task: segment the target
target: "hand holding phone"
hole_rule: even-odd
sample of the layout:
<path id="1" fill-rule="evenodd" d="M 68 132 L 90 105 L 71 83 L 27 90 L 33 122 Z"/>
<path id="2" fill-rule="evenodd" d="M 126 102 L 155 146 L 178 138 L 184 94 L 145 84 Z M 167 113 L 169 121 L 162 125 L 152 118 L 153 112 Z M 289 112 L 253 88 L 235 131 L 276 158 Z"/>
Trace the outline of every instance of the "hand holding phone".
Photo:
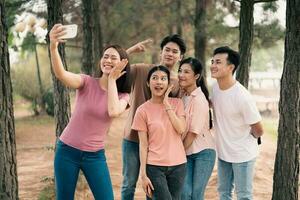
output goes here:
<path id="1" fill-rule="evenodd" d="M 78 27 L 77 24 L 72 24 L 68 25 L 63 25 L 64 31 L 65 32 L 67 32 L 58 39 L 69 39 L 73 38 L 77 35 L 77 31 Z"/>

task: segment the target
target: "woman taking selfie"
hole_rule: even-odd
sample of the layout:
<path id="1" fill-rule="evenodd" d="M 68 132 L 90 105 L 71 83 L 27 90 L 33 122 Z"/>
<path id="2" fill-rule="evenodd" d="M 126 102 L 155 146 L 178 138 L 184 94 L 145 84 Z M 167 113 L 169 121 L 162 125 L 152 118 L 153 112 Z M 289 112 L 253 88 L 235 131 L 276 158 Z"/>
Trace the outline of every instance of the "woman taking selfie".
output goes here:
<path id="1" fill-rule="evenodd" d="M 128 105 L 130 88 L 128 86 L 125 70 L 129 70 L 129 66 L 127 54 L 122 48 L 117 45 L 112 45 L 105 48 L 102 57 L 99 62 L 101 73 L 100 78 L 95 78 L 87 75 L 71 73 L 65 70 L 58 52 L 58 44 L 65 41 L 59 38 L 65 34 L 64 27 L 60 24 L 55 24 L 49 34 L 50 38 L 50 50 L 52 66 L 55 76 L 66 86 L 76 90 L 76 98 L 75 107 L 69 122 L 60 137 L 57 144 L 54 163 L 56 190 L 56 199 L 61 200 L 69 200 L 74 199 L 74 195 L 79 172 L 81 169 L 87 181 L 96 200 L 114 200 L 113 191 L 104 151 L 104 144 L 107 132 L 113 117 L 116 117 L 124 111 Z"/>

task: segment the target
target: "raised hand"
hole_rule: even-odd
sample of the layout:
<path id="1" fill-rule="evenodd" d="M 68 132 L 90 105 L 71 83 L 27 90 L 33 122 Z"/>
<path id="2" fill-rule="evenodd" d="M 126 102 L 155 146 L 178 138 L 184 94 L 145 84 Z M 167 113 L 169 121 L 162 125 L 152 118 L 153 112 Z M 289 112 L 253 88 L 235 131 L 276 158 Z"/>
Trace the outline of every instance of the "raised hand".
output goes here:
<path id="1" fill-rule="evenodd" d="M 127 72 L 122 70 L 125 69 L 126 65 L 127 65 L 128 61 L 127 59 L 122 59 L 121 61 L 115 64 L 109 74 L 109 78 L 112 79 L 116 80 L 122 76 L 122 75 L 126 73 Z"/>
<path id="2" fill-rule="evenodd" d="M 146 47 L 152 43 L 153 43 L 153 40 L 149 38 L 150 39 L 147 39 L 143 41 L 139 42 L 126 50 L 127 53 L 129 54 L 136 53 L 145 52 L 147 48 Z"/>
<path id="3" fill-rule="evenodd" d="M 58 45 L 58 43 L 62 42 L 66 42 L 67 41 L 59 38 L 64 35 L 66 33 L 64 28 L 62 24 L 55 24 L 52 28 L 49 33 L 50 43 L 52 45 L 55 47 L 59 46 Z"/>
<path id="4" fill-rule="evenodd" d="M 166 90 L 163 102 L 164 106 L 165 104 L 166 109 L 172 108 L 171 107 L 171 106 L 169 102 L 169 95 L 171 92 L 174 86 L 172 83 L 171 86 L 170 84 L 167 90 Z"/>

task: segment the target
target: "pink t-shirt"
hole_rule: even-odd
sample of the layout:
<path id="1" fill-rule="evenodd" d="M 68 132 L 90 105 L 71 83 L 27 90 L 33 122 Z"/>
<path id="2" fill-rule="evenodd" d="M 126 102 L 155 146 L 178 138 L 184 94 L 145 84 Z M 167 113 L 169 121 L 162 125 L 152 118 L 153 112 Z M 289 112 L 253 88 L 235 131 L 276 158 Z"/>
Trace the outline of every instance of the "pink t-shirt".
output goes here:
<path id="1" fill-rule="evenodd" d="M 94 152 L 104 148 L 104 142 L 107 132 L 112 120 L 108 115 L 107 96 L 107 92 L 99 86 L 99 79 L 94 78 L 90 76 L 81 74 L 83 84 L 76 92 L 76 99 L 75 108 L 73 113 L 67 126 L 64 130 L 59 139 L 66 144 L 75 148 L 85 151 Z M 119 98 L 124 100 L 129 101 L 129 94 L 125 93 L 119 93 Z"/>
<path id="2" fill-rule="evenodd" d="M 199 87 L 192 92 L 188 101 L 185 107 L 186 116 L 187 124 L 187 132 L 191 132 L 197 134 L 197 135 L 193 142 L 190 146 L 186 151 L 186 154 L 189 155 L 200 152 L 201 151 L 205 149 L 215 149 L 215 143 L 214 138 L 209 128 L 209 106 L 208 102 L 205 97 L 205 96 L 200 87 Z"/>
<path id="3" fill-rule="evenodd" d="M 148 151 L 147 164 L 159 166 L 173 166 L 185 163 L 186 161 L 186 157 L 184 147 L 180 136 L 173 127 L 163 104 L 157 104 L 153 103 L 148 100 L 137 109 L 132 125 L 132 129 L 136 130 L 140 132 L 146 132 L 148 135 Z M 178 116 L 185 116 L 183 104 L 182 100 L 177 98 L 170 98 L 170 103 Z"/>

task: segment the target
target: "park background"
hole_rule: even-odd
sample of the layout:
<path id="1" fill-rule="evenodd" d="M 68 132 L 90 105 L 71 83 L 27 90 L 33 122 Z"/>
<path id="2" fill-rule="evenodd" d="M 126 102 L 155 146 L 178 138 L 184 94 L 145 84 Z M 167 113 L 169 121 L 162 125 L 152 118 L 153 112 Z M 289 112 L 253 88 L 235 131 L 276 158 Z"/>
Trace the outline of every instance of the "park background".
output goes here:
<path id="1" fill-rule="evenodd" d="M 101 54 L 101 50 L 105 45 L 115 43 L 127 48 L 134 44 L 147 38 L 153 38 L 153 44 L 147 46 L 146 52 L 130 56 L 130 63 L 157 63 L 160 49 L 159 45 L 162 38 L 168 34 L 179 33 L 186 40 L 188 50 L 185 57 L 196 56 L 206 65 L 208 86 L 215 82 L 210 77 L 209 67 L 213 49 L 222 45 L 227 45 L 239 51 L 243 55 L 247 55 L 247 62 L 242 62 L 242 67 L 250 70 L 238 72 L 237 78 L 246 85 L 255 98 L 261 114 L 265 131 L 260 148 L 261 153 L 257 161 L 254 182 L 254 199 L 259 200 L 272 199 L 273 179 L 279 115 L 278 108 L 280 93 L 280 81 L 284 64 L 285 16 L 286 2 L 282 0 L 274 1 L 261 1 L 249 0 L 246 4 L 242 1 L 226 0 L 222 1 L 206 0 L 159 0 L 155 1 L 143 0 L 83 0 L 55 1 L 31 0 L 27 1 L 17 0 L 6 1 L 6 19 L 8 30 L 8 40 L 12 81 L 16 139 L 18 191 L 20 199 L 54 199 L 53 158 L 56 138 L 66 123 L 54 119 L 55 95 L 64 95 L 64 101 L 70 101 L 71 109 L 61 110 L 56 111 L 57 115 L 67 115 L 61 117 L 68 120 L 70 111 L 74 104 L 75 91 L 68 91 L 61 94 L 55 94 L 55 87 L 60 87 L 52 78 L 46 36 L 50 24 L 57 20 L 65 24 L 78 24 L 78 34 L 75 39 L 70 40 L 60 49 L 66 66 L 70 71 L 78 73 L 97 74 L 96 64 Z M 121 144 L 122 140 L 122 133 L 127 111 L 122 116 L 114 120 L 108 135 L 106 147 L 106 152 L 114 189 L 115 199 L 120 199 L 120 190 L 122 178 Z M 92 199 L 91 193 L 82 175 L 77 185 L 76 199 Z M 217 176 L 215 168 L 206 191 L 206 199 L 211 200 L 217 199 Z M 138 182 L 136 199 L 144 199 L 145 195 Z M 251 14 L 248 21 L 242 18 L 242 13 Z M 57 15 L 53 14 L 49 17 L 49 8 Z"/>

